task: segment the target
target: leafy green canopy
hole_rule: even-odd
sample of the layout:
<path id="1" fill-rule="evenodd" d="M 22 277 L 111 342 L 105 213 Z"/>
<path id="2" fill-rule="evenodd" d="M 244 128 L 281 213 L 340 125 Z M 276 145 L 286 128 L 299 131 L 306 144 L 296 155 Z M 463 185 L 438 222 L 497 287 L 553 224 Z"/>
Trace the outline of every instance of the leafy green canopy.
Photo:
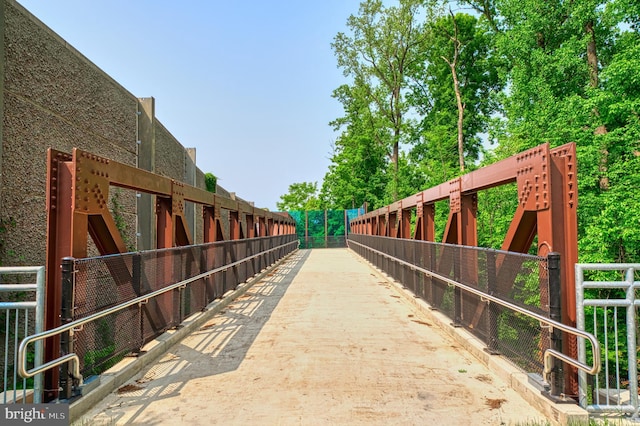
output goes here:
<path id="1" fill-rule="evenodd" d="M 298 210 L 303 211 L 319 209 L 320 204 L 317 195 L 317 182 L 304 182 L 300 183 L 294 183 L 289 186 L 289 192 L 280 197 L 281 201 L 276 203 L 276 207 L 281 211 L 289 211 Z"/>
<path id="2" fill-rule="evenodd" d="M 400 0 L 389 7 L 379 0 L 364 0 L 357 13 L 347 19 L 348 32 L 336 34 L 332 48 L 347 80 L 332 93 L 343 106 L 343 115 L 330 123 L 339 133 L 327 173 L 316 201 L 321 208 L 352 208 L 367 203 L 372 209 L 454 178 L 462 173 L 549 141 L 552 148 L 571 141 L 577 143 L 579 260 L 585 262 L 640 262 L 640 198 L 637 193 L 640 183 L 640 1 L 628 0 L 460 0 L 461 10 L 472 10 L 471 14 L 447 12 L 448 1 Z M 500 245 L 515 209 L 514 186 L 479 194 L 479 242 L 493 248 Z"/>

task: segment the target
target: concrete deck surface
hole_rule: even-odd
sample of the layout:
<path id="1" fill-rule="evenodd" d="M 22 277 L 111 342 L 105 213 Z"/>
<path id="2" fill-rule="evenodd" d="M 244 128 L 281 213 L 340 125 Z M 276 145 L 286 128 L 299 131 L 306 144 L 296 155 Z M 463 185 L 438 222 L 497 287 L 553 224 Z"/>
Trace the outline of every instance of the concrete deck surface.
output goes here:
<path id="1" fill-rule="evenodd" d="M 491 372 L 438 327 L 422 312 L 398 294 L 398 290 L 354 253 L 347 249 L 299 250 L 237 300 L 167 352 L 161 359 L 112 393 L 75 423 L 89 425 L 311 425 L 334 424 L 355 425 L 388 424 L 479 425 L 544 425 L 547 420 L 497 375 Z"/>

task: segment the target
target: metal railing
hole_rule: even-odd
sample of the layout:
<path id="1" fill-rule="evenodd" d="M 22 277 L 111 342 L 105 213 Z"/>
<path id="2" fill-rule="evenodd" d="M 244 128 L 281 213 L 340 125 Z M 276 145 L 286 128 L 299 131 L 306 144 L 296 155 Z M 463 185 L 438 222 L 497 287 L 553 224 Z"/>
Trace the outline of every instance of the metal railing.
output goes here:
<path id="1" fill-rule="evenodd" d="M 551 375 L 554 369 L 554 358 L 570 365 L 590 375 L 596 375 L 600 370 L 600 344 L 594 335 L 585 331 L 567 325 L 544 316 L 537 312 L 522 307 L 516 304 L 500 298 L 474 287 L 462 283 L 443 275 L 390 255 L 382 251 L 374 249 L 349 238 L 348 245 L 354 244 L 359 247 L 367 250 L 395 264 L 400 265 L 424 275 L 443 282 L 456 289 L 477 296 L 484 303 L 495 303 L 511 311 L 532 319 L 548 329 L 551 335 L 555 328 L 569 334 L 589 341 L 593 350 L 593 358 L 591 366 L 583 361 L 571 357 L 553 348 L 546 348 L 543 353 L 543 379 L 547 390 L 551 389 L 552 379 Z M 583 345 L 585 340 L 578 339 Z M 394 266 L 388 269 L 394 270 Z"/>
<path id="2" fill-rule="evenodd" d="M 577 324 L 579 328 L 591 331 L 600 341 L 601 345 L 603 365 L 600 373 L 591 380 L 583 373 L 579 373 L 579 402 L 582 407 L 593 413 L 631 414 L 634 419 L 639 418 L 640 406 L 638 391 L 637 339 L 638 315 L 637 310 L 640 305 L 640 298 L 635 294 L 640 287 L 640 279 L 636 277 L 640 272 L 640 264 L 575 264 Z M 585 363 L 589 358 L 600 359 L 600 350 L 589 352 L 582 341 L 578 344 L 578 358 Z"/>
<path id="3" fill-rule="evenodd" d="M 0 318 L 4 320 L 4 326 L 0 331 L 0 335 L 4 334 L 2 352 L 3 373 L 2 380 L 2 404 L 19 402 L 26 403 L 30 397 L 30 391 L 33 391 L 33 403 L 40 403 L 43 379 L 40 374 L 35 375 L 33 383 L 29 383 L 27 379 L 19 377 L 19 366 L 20 357 L 18 348 L 20 340 L 32 333 L 41 333 L 44 326 L 45 266 L 35 266 L 33 267 L 0 267 Z M 34 357 L 31 362 L 35 365 L 42 364 L 43 348 L 42 342 L 38 342 L 30 354 Z M 26 358 L 28 354 L 22 355 Z"/>
<path id="4" fill-rule="evenodd" d="M 178 289 L 184 289 L 197 282 L 238 267 L 245 264 L 253 262 L 267 256 L 269 259 L 265 266 L 272 264 L 279 258 L 297 249 L 298 242 L 292 234 L 289 242 L 280 245 L 223 265 L 151 292 L 70 322 L 50 330 L 37 333 L 24 338 L 20 344 L 18 352 L 18 374 L 25 378 L 29 378 L 69 362 L 71 367 L 70 375 L 77 386 L 82 386 L 83 382 L 81 371 L 81 360 L 77 353 L 71 352 L 30 369 L 27 366 L 27 356 L 29 345 L 34 344 L 42 344 L 42 341 L 53 336 L 68 333 L 70 342 L 74 339 L 74 334 L 83 330 L 85 325 L 136 305 L 140 307 L 157 297 Z"/>

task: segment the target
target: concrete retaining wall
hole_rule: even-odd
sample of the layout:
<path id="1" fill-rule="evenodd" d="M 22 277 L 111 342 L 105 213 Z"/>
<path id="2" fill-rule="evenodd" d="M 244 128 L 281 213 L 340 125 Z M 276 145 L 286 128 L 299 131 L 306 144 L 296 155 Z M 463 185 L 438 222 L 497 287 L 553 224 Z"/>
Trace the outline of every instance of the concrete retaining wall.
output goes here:
<path id="1" fill-rule="evenodd" d="M 153 98 L 137 98 L 91 62 L 14 0 L 0 0 L 0 80 L 2 84 L 0 135 L 3 139 L 0 148 L 0 265 L 44 264 L 46 233 L 45 191 L 46 175 L 46 150 L 53 148 L 69 153 L 75 147 L 127 164 L 139 167 L 205 189 L 204 173 L 195 166 L 195 149 L 187 149 L 154 117 Z M 155 236 L 154 219 L 155 200 L 149 196 L 136 199 L 136 194 L 125 190 L 111 192 L 117 195 L 119 214 L 126 224 L 125 239 L 131 249 L 147 249 L 152 247 Z M 199 209 L 190 204 L 185 212 L 197 242 L 202 240 L 202 230 L 198 228 Z"/>

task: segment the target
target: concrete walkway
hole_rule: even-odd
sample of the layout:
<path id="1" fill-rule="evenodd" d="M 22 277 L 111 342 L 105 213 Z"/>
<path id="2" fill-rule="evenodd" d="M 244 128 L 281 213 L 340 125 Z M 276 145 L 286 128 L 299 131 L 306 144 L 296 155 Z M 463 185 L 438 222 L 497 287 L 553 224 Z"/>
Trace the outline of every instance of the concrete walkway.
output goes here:
<path id="1" fill-rule="evenodd" d="M 97 405 L 75 424 L 152 425 L 269 425 L 374 424 L 529 425 L 546 424 L 544 417 L 494 374 L 464 350 L 410 303 L 400 296 L 397 289 L 347 248 L 297 252 L 228 307 L 170 350 L 159 362 L 139 374 Z"/>

